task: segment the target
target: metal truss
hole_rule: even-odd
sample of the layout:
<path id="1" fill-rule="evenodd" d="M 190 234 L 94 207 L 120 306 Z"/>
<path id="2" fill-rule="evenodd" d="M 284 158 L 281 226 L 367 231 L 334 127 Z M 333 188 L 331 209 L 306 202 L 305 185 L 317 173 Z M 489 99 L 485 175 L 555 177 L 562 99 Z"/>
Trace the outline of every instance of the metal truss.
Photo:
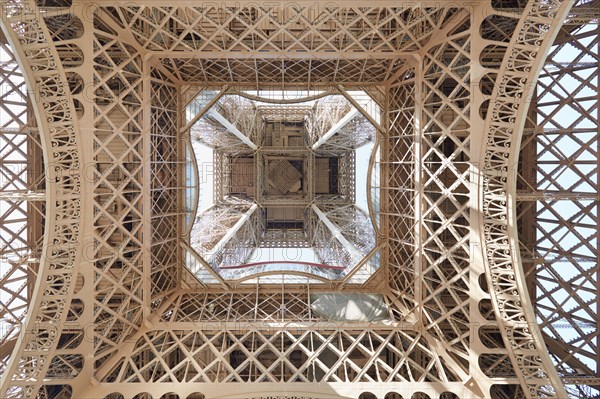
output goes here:
<path id="1" fill-rule="evenodd" d="M 362 115 L 356 115 L 342 128 L 341 128 L 329 138 L 323 146 L 319 147 L 319 153 L 332 154 L 337 154 L 355 149 L 371 141 L 375 136 L 375 128 L 367 118 Z"/>
<path id="2" fill-rule="evenodd" d="M 339 206 L 313 205 L 313 210 L 319 218 L 327 227 L 349 253 L 353 254 L 354 264 L 361 259 L 375 247 L 375 236 L 370 218 L 360 209 L 354 205 Z"/>
<path id="3" fill-rule="evenodd" d="M 339 157 L 338 188 L 339 197 L 344 199 L 348 203 L 354 203 L 356 198 L 356 183 L 355 179 L 356 173 L 356 156 L 354 151 L 348 151 Z"/>
<path id="4" fill-rule="evenodd" d="M 150 160 L 149 171 L 150 178 L 146 178 L 145 184 L 150 190 L 151 198 L 146 194 L 146 201 L 150 201 L 151 216 L 146 214 L 146 237 L 150 236 L 152 245 L 149 256 L 146 249 L 146 262 L 152 286 L 151 290 L 150 305 L 157 306 L 165 295 L 169 294 L 176 287 L 180 271 L 181 248 L 179 244 L 180 222 L 172 216 L 183 213 L 182 198 L 184 194 L 181 188 L 179 172 L 183 150 L 179 140 L 179 108 L 177 87 L 170 82 L 169 78 L 159 71 L 153 70 L 147 83 L 150 89 L 150 121 L 145 122 L 147 131 L 149 130 L 149 143 L 146 147 L 150 151 L 144 155 Z"/>
<path id="5" fill-rule="evenodd" d="M 325 141 L 324 137 L 329 135 L 330 131 L 333 135 L 348 123 L 348 119 L 344 120 L 347 116 L 354 116 L 355 112 L 352 111 L 350 103 L 343 96 L 330 96 L 316 101 L 312 108 L 312 111 L 306 119 L 307 130 L 312 148 L 316 149 L 318 145 Z"/>
<path id="6" fill-rule="evenodd" d="M 36 88 L 35 110 L 40 131 L 40 140 L 44 149 L 46 204 L 54 204 L 46 209 L 45 224 L 45 235 L 35 284 L 31 281 L 27 289 L 34 288 L 27 302 L 31 310 L 22 322 L 21 331 L 13 347 L 9 363 L 5 366 L 0 383 L 0 396 L 8 398 L 24 398 L 36 396 L 45 378 L 62 378 L 67 368 L 76 375 L 81 371 L 82 357 L 77 355 L 68 355 L 60 352 L 65 350 L 65 342 L 59 342 L 66 332 L 64 326 L 81 314 L 81 309 L 76 309 L 71 300 L 76 284 L 78 270 L 83 262 L 81 232 L 85 231 L 86 223 L 81 221 L 83 201 L 81 187 L 83 180 L 79 170 L 82 166 L 75 105 L 70 96 L 71 87 L 62 64 L 58 62 L 61 53 L 70 57 L 69 66 L 77 65 L 81 60 L 72 45 L 61 45 L 61 41 L 70 38 L 67 31 L 64 36 L 49 30 L 45 23 L 37 20 L 35 4 L 19 3 L 6 4 L 3 13 L 2 30 L 19 65 L 27 86 Z M 23 111 L 19 111 L 18 102 L 25 99 L 23 91 L 13 89 L 16 102 L 12 116 L 14 123 L 23 125 Z M 11 79 L 14 85 L 20 83 L 18 79 Z"/>
<path id="7" fill-rule="evenodd" d="M 314 211 L 319 209 L 316 206 L 306 211 L 307 231 L 311 245 L 314 249 L 321 263 L 331 265 L 344 265 L 351 264 L 353 260 L 352 245 L 348 244 L 346 249 L 343 242 L 337 239 L 334 232 L 331 228 L 325 222 L 326 216 L 321 217 Z"/>
<path id="8" fill-rule="evenodd" d="M 198 221 L 193 226 L 190 235 L 190 243 L 213 268 L 218 269 L 222 264 L 231 265 L 243 263 L 250 254 L 245 252 L 246 245 L 241 245 L 239 234 L 250 233 L 249 229 L 256 224 L 254 215 L 257 208 L 257 205 L 247 206 L 242 208 L 231 206 L 220 206 L 216 205 L 198 216 Z M 245 255 L 233 255 L 232 250 L 235 254 L 237 243 Z M 257 237 L 254 237 L 247 245 L 251 248 L 256 246 Z"/>
<path id="9" fill-rule="evenodd" d="M 308 236 L 306 231 L 302 230 L 287 229 L 284 225 L 282 228 L 268 230 L 265 225 L 266 221 L 264 213 L 259 221 L 262 225 L 258 228 L 261 232 L 259 245 L 262 247 L 273 248 L 309 248 Z"/>
<path id="10" fill-rule="evenodd" d="M 311 106 L 301 104 L 288 104 L 266 98 L 267 103 L 255 104 L 241 95 L 230 95 L 227 88 L 220 91 L 221 97 L 213 95 L 202 87 L 198 95 L 199 99 L 186 102 L 186 113 L 192 103 L 193 110 L 188 117 L 191 122 L 186 122 L 184 133 L 189 129 L 192 140 L 200 140 L 214 149 L 215 190 L 214 203 L 224 206 L 235 206 L 254 201 L 260 206 L 290 206 L 296 200 L 298 206 L 305 206 L 313 200 L 321 204 L 352 204 L 355 200 L 355 149 L 374 139 L 377 130 L 366 117 L 341 95 L 333 96 L 327 95 L 319 99 Z M 314 156 L 330 158 L 336 163 L 335 179 L 329 180 L 330 194 L 314 195 L 314 182 L 310 182 L 303 197 L 296 199 L 266 193 L 265 166 L 269 157 L 291 156 L 304 157 L 305 174 L 312 180 L 320 177 L 314 175 Z M 268 123 L 304 123 L 309 141 L 302 147 L 277 145 L 268 141 L 263 127 Z M 254 195 L 233 192 L 234 183 L 233 168 L 239 157 L 254 158 L 253 170 L 246 171 L 243 178 L 253 185 Z M 266 234 L 275 239 L 274 232 L 268 232 L 264 221 L 257 226 L 261 244 L 272 242 L 279 247 L 284 247 L 283 237 L 290 237 L 290 246 L 309 245 L 305 237 L 278 234 L 276 240 L 264 240 Z M 194 247 L 196 238 L 202 235 L 201 231 L 214 231 L 214 237 L 220 237 L 220 229 L 232 227 L 226 223 L 215 229 L 206 228 L 206 223 L 201 221 L 202 228 L 194 229 L 190 238 Z M 199 251 L 206 257 L 206 248 L 200 245 Z M 211 255 L 206 262 L 215 266 Z M 238 241 L 231 240 L 233 246 Z M 266 216 L 263 210 L 262 219 Z"/>
<path id="11" fill-rule="evenodd" d="M 543 339 L 552 355 L 560 376 L 567 385 L 570 397 L 593 397 L 598 394 L 600 359 L 597 347 L 589 344 L 598 340 L 598 303 L 597 288 L 598 266 L 598 99 L 598 42 L 600 34 L 598 24 L 577 25 L 570 22 L 560 30 L 541 73 L 525 127 L 522 143 L 518 185 L 518 208 L 520 249 L 530 295 L 535 305 Z"/>
<path id="12" fill-rule="evenodd" d="M 515 24 L 515 31 L 519 33 L 508 40 L 491 33 L 489 37 L 496 37 L 500 48 L 506 49 L 506 55 L 497 73 L 505 78 L 494 85 L 489 108 L 482 110 L 487 117 L 484 141 L 488 143 L 483 152 L 481 177 L 484 183 L 482 200 L 479 204 L 484 215 L 481 242 L 484 246 L 484 259 L 489 292 L 501 327 L 507 330 L 503 337 L 510 358 L 525 395 L 536 397 L 551 395 L 566 398 L 566 393 L 555 369 L 547 356 L 540 356 L 546 349 L 540 331 L 532 326 L 536 326 L 535 316 L 527 294 L 523 269 L 514 265 L 521 265 L 515 219 L 515 202 L 507 197 L 516 195 L 516 166 L 520 149 L 518 145 L 526 116 L 528 103 L 522 100 L 530 98 L 536 77 L 543 65 L 542 57 L 531 57 L 543 49 L 549 49 L 560 28 L 555 22 L 558 17 L 562 22 L 570 7 L 569 3 L 553 2 L 543 7 L 530 3 L 522 10 L 525 16 L 539 21 L 539 25 L 535 26 L 528 22 L 527 18 L 522 18 Z M 517 129 L 511 128 L 506 122 L 516 122 Z M 517 148 L 511 151 L 513 145 Z"/>
<path id="13" fill-rule="evenodd" d="M 0 88 L 0 217 L 2 221 L 0 232 L 2 239 L 0 247 L 0 373 L 4 372 L 9 357 L 14 348 L 32 296 L 32 289 L 42 253 L 43 230 L 45 215 L 45 170 L 39 133 L 35 125 L 35 120 L 28 105 L 28 95 L 25 81 L 11 48 L 3 36 L 0 48 L 4 61 L 0 68 L 1 83 Z"/>
<path id="14" fill-rule="evenodd" d="M 593 19 L 579 8 L 569 14 L 570 2 L 558 0 L 480 1 L 469 6 L 378 2 L 360 7 L 351 2 L 281 6 L 260 2 L 247 6 L 190 5 L 179 2 L 77 3 L 12 0 L 2 6 L 3 53 L 12 54 L 0 69 L 8 95 L 0 93 L 0 108 L 11 120 L 0 124 L 1 168 L 12 186 L 2 185 L 2 233 L 1 318 L 13 327 L 0 337 L 0 396 L 8 398 L 265 398 L 269 397 L 440 398 L 567 398 L 564 383 L 586 385 L 572 393 L 584 398 L 597 387 L 597 245 L 597 98 L 583 88 L 597 88 L 597 30 L 575 26 L 576 18 Z M 198 218 L 207 222 L 188 235 L 185 174 L 188 134 L 199 119 L 207 130 L 202 139 L 214 145 L 252 153 L 260 143 L 260 112 L 247 101 L 230 103 L 223 84 L 235 85 L 234 90 L 294 89 L 308 92 L 335 87 L 358 112 L 356 130 L 350 123 L 331 131 L 350 109 L 347 103 L 328 110 L 318 99 L 315 109 L 335 116 L 309 122 L 316 126 L 311 144 L 325 149 L 339 139 L 341 148 L 354 148 L 363 141 L 365 119 L 375 128 L 378 173 L 371 183 L 370 216 L 345 201 L 346 208 L 318 201 L 307 204 L 306 234 L 324 263 L 348 266 L 363 257 L 345 282 L 303 275 L 292 283 L 231 283 L 220 278 L 218 268 L 245 264 L 261 239 L 262 213 L 247 202 L 216 206 Z M 379 294 L 388 306 L 388 320 L 366 324 L 325 320 L 312 311 L 311 293 L 338 293 L 345 292 Z M 218 248 L 210 262 L 211 280 L 204 283 L 184 268 L 190 251 L 182 242 L 194 236 L 207 252 Z M 547 52 L 551 51 L 531 111 L 529 102 Z M 558 88 L 565 76 L 580 81 L 580 88 L 569 93 Z M 559 59 L 560 49 L 573 45 L 579 54 L 575 61 Z M 577 110 L 578 119 L 568 124 L 558 111 L 567 106 Z M 360 102 L 348 94 L 363 89 L 374 101 Z M 570 337 L 561 334 L 558 323 L 567 323 L 577 333 Z M 354 159 L 343 152 L 344 171 L 354 171 Z M 366 111 L 372 102 L 382 111 L 379 120 Z M 569 247 L 560 232 L 567 231 L 579 244 Z M 563 212 L 557 204 L 570 200 L 572 215 Z M 8 160 L 31 172 L 15 173 Z M 553 258 L 567 261 L 568 276 Z M 562 199 L 567 190 L 586 197 Z M 592 333 L 579 323 L 596 323 Z M 564 180 L 565 168 L 577 178 Z M 23 79 L 32 93 L 29 105 Z M 376 264 L 373 275 L 360 273 Z"/>
<path id="15" fill-rule="evenodd" d="M 273 122 L 303 122 L 310 113 L 312 108 L 308 105 L 298 104 L 288 104 L 284 105 L 280 104 L 262 104 L 257 106 L 259 113 L 263 120 L 267 120 Z"/>
<path id="16" fill-rule="evenodd" d="M 88 273 L 84 278 L 92 283 L 90 289 L 97 293 L 86 301 L 85 306 L 93 312 L 87 319 L 94 322 L 93 345 L 94 360 L 98 365 L 111 356 L 125 340 L 128 334 L 137 332 L 149 308 L 151 283 L 149 276 L 151 256 L 151 246 L 143 239 L 150 236 L 152 228 L 150 223 L 151 213 L 142 210 L 153 208 L 154 198 L 161 193 L 152 191 L 149 169 L 158 159 L 151 160 L 151 147 L 149 136 L 164 127 L 168 120 L 163 120 L 150 131 L 149 121 L 159 122 L 154 107 L 141 107 L 151 101 L 152 85 L 150 76 L 145 76 L 146 67 L 139 50 L 125 42 L 120 42 L 118 33 L 109 26 L 85 26 L 93 30 L 94 46 L 93 58 L 95 67 L 82 77 L 84 84 L 96 87 L 92 106 L 87 99 L 86 122 L 94 126 L 92 142 L 85 143 L 93 149 L 94 172 L 90 190 L 94 193 L 92 213 L 94 226 L 93 251 L 90 257 L 93 262 L 93 273 Z M 164 175 L 160 179 L 168 179 L 170 175 Z M 174 150 L 164 147 L 167 153 Z"/>
<path id="17" fill-rule="evenodd" d="M 225 95 L 191 128 L 192 140 L 198 140 L 213 148 L 223 153 L 230 155 L 237 155 L 250 153 L 258 148 L 256 145 L 258 133 L 261 129 L 261 121 L 256 110 L 251 102 L 242 97 Z"/>

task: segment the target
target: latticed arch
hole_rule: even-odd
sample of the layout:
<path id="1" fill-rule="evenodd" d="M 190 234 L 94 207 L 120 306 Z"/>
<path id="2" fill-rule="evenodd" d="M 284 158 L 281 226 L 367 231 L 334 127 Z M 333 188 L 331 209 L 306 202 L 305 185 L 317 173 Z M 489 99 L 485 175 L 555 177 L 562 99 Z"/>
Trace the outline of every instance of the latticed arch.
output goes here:
<path id="1" fill-rule="evenodd" d="M 279 4 L 265 2 L 212 4 L 176 1 L 79 2 L 12 0 L 3 6 L 0 54 L 0 396 L 8 398 L 193 398 L 590 398 L 599 395 L 598 313 L 598 8 L 596 0 L 483 0 L 465 4 L 423 1 L 328 2 Z"/>

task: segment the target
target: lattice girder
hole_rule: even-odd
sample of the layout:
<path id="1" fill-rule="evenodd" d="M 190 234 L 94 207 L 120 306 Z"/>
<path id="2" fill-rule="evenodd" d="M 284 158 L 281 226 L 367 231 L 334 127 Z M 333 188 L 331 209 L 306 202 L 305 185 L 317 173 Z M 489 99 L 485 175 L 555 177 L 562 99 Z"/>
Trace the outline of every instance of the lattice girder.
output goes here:
<path id="1" fill-rule="evenodd" d="M 6 43 L 3 34 L 0 50 L 6 59 L 0 69 L 0 90 L 2 94 L 0 101 L 1 126 L 0 131 L 0 207 L 2 224 L 0 230 L 2 241 L 0 245 L 0 320 L 0 374 L 4 371 L 9 357 L 14 347 L 27 311 L 32 292 L 32 287 L 42 251 L 42 232 L 45 215 L 44 168 L 42 156 L 42 146 L 31 110 L 28 106 L 28 98 L 25 81 L 10 46 Z"/>
<path id="2" fill-rule="evenodd" d="M 592 343 L 597 339 L 597 298 L 595 294 L 597 278 L 597 208 L 598 110 L 596 89 L 598 85 L 598 24 L 583 25 L 565 24 L 556 39 L 540 76 L 537 93 L 530 109 L 522 143 L 518 185 L 518 218 L 522 220 L 519 232 L 520 246 L 530 294 L 536 306 L 543 338 L 555 361 L 560 376 L 567 385 L 570 397 L 593 397 L 598 390 L 598 350 Z"/>
<path id="3" fill-rule="evenodd" d="M 81 196 L 81 148 L 77 136 L 78 129 L 75 105 L 70 97 L 70 87 L 59 59 L 59 53 L 51 38 L 53 37 L 43 21 L 37 21 L 36 5 L 22 2 L 9 4 L 3 10 L 2 28 L 20 65 L 24 77 L 29 87 L 35 87 L 39 103 L 33 106 L 40 129 L 40 140 L 43 144 L 45 165 L 53 165 L 45 171 L 46 202 L 53 205 L 47 208 L 45 229 L 50 233 L 45 235 L 40 258 L 40 264 L 36 283 L 30 282 L 33 293 L 30 300 L 30 311 L 23 322 L 25 334 L 21 334 L 16 342 L 9 362 L 0 381 L 0 396 L 25 398 L 36 396 L 44 377 L 48 375 L 61 379 L 69 361 L 57 353 L 63 325 L 67 322 L 78 269 L 83 260 L 81 234 L 85 229 L 86 224 L 80 220 L 83 203 Z M 74 356 L 72 370 L 76 376 L 82 365 L 80 357 Z M 75 64 L 79 55 L 75 54 L 73 58 Z M 60 42 L 61 38 L 54 36 L 55 41 Z"/>
<path id="4" fill-rule="evenodd" d="M 486 1 L 469 10 L 449 5 L 330 4 L 315 11 L 308 6 L 192 7 L 186 4 L 97 4 L 91 20 L 82 4 L 70 8 L 51 3 L 43 13 L 37 5 L 15 0 L 3 8 L 4 28 L 30 85 L 40 93 L 40 102 L 31 106 L 37 113 L 46 161 L 54 166 L 45 176 L 48 202 L 46 247 L 59 255 L 42 261 L 25 326 L 34 333 L 20 336 L 2 378 L 0 394 L 10 397 L 103 397 L 118 392 L 128 399 L 146 391 L 157 397 L 173 391 L 182 396 L 195 392 L 217 397 L 230 388 L 232 397 L 264 396 L 264 390 L 310 396 L 325 385 L 329 397 L 356 396 L 368 391 L 382 397 L 393 390 L 407 397 L 445 397 L 448 390 L 460 397 L 519 395 L 526 397 L 563 397 L 563 387 L 539 337 L 524 286 L 513 215 L 515 180 L 506 165 L 515 162 L 528 89 L 568 7 L 568 1 L 532 0 L 516 14 L 483 16 L 489 5 Z M 238 83 L 239 89 L 277 87 L 310 89 L 343 84 L 345 89 L 374 85 L 373 91 L 383 93 L 381 123 L 373 123 L 381 151 L 381 199 L 377 243 L 362 237 L 368 217 L 329 212 L 344 240 L 333 241 L 325 223 L 310 217 L 311 235 L 325 255 L 345 262 L 356 248 L 343 244 L 351 241 L 364 252 L 381 247 L 383 283 L 351 287 L 362 292 L 375 288 L 386 297 L 392 325 L 312 325 L 307 285 L 292 286 L 285 300 L 258 285 L 243 293 L 229 292 L 226 284 L 208 298 L 205 291 L 177 292 L 183 286 L 185 198 L 182 188 L 187 120 L 181 111 L 190 97 L 184 89 L 195 82 L 213 88 L 224 83 Z M 246 260 L 259 239 L 250 225 L 222 247 L 236 264 Z M 492 101 L 486 104 L 480 78 L 493 87 Z M 290 316 L 299 322 L 291 332 L 276 319 Z M 251 319 L 260 327 L 232 325 L 239 317 Z M 79 268 L 84 282 L 75 294 Z M 207 318 L 217 324 L 199 327 Z M 225 237 L 225 229 L 208 238 Z M 169 320 L 175 314 L 187 321 Z M 246 245 L 235 247 L 236 238 Z"/>

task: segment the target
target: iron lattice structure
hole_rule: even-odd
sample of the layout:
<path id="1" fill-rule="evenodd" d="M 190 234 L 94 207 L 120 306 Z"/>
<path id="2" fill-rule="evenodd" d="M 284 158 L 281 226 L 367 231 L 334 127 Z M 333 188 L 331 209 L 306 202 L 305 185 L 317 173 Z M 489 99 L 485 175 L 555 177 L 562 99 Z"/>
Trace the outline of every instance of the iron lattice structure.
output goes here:
<path id="1" fill-rule="evenodd" d="M 8 398 L 356 398 L 589 398 L 598 396 L 600 357 L 598 349 L 598 54 L 598 3 L 594 0 L 483 0 L 461 5 L 428 0 L 275 4 L 268 2 L 208 4 L 173 1 L 84 2 L 9 0 L 2 7 L 0 122 L 1 221 L 0 296 L 0 396 Z M 274 90 L 299 90 L 314 102 L 310 144 L 337 156 L 361 142 L 366 124 L 377 131 L 368 182 L 369 214 L 353 206 L 354 180 L 349 176 L 339 196 L 306 204 L 307 239 L 323 259 L 347 262 L 359 253 L 367 259 L 346 273 L 321 276 L 308 269 L 302 281 L 245 285 L 223 277 L 219 268 L 244 261 L 259 243 L 265 214 L 251 200 L 229 195 L 231 159 L 261 153 L 264 114 L 277 119 L 284 99 L 269 98 L 279 106 L 254 108 L 251 102 Z M 204 226 L 195 224 L 187 193 L 198 185 L 189 179 L 190 147 L 194 135 L 219 150 L 217 197 L 224 199 L 208 211 Z M 381 295 L 387 309 L 386 322 L 333 321 L 314 311 L 313 296 L 332 292 Z M 203 259 L 194 253 L 189 238 L 194 227 L 205 233 Z M 346 135 L 326 133 L 353 108 Z M 231 112 L 227 95 L 245 95 L 244 113 Z M 272 235 L 268 239 L 306 245 L 298 234 Z M 342 170 L 354 171 L 355 158 L 345 154 Z M 255 161 L 256 176 L 268 175 L 267 163 Z M 344 104 L 322 105 L 326 96 L 339 96 Z M 363 239 L 370 218 L 375 242 Z M 295 118 L 308 111 L 286 104 Z M 366 92 L 367 101 L 358 101 L 352 91 Z M 382 266 L 369 271 L 374 259 Z"/>

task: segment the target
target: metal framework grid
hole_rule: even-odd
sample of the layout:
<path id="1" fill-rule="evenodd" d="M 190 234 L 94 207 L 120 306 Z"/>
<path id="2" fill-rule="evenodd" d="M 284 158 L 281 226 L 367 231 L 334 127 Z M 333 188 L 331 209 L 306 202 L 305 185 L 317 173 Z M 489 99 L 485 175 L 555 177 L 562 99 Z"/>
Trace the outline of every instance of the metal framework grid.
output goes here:
<path id="1" fill-rule="evenodd" d="M 0 68 L 8 91 L 0 105 L 10 121 L 2 123 L 2 170 L 15 187 L 2 187 L 3 215 L 2 326 L 12 326 L 0 335 L 0 397 L 79 398 L 274 397 L 505 398 L 567 397 L 564 384 L 580 384 L 569 395 L 588 398 L 598 384 L 597 315 L 597 247 L 589 239 L 597 236 L 598 102 L 581 88 L 598 86 L 597 28 L 580 28 L 575 23 L 597 21 L 593 2 L 583 1 L 569 15 L 570 2 L 557 0 L 482 1 L 467 9 L 424 2 L 405 6 L 383 2 L 359 8 L 349 3 L 324 5 L 316 14 L 306 6 L 194 7 L 175 4 L 70 4 L 55 2 L 40 5 L 17 0 L 5 3 L 2 28 L 8 43 L 1 46 L 10 59 Z M 285 285 L 264 287 L 204 286 L 184 276 L 182 240 L 186 233 L 182 169 L 185 165 L 185 143 L 180 134 L 188 125 L 181 112 L 200 89 L 190 83 L 217 85 L 234 83 L 259 90 L 270 86 L 333 89 L 362 88 L 378 100 L 384 112 L 377 133 L 381 154 L 380 209 L 377 227 L 383 267 L 364 285 Z M 327 291 L 343 287 L 345 292 L 384 292 L 392 324 L 328 323 L 311 313 L 310 290 Z M 569 94 L 557 90 L 563 75 L 576 76 L 582 87 Z M 564 45 L 575 46 L 580 55 L 571 63 L 553 59 Z M 581 116 L 567 126 L 558 117 L 560 107 L 574 107 Z M 573 250 L 555 239 L 559 229 L 568 229 L 579 244 Z M 576 309 L 565 308 L 549 281 L 574 298 Z M 556 152 L 565 136 L 578 143 L 578 153 Z M 580 210 L 569 217 L 556 209 L 558 201 L 569 201 Z M 554 260 L 567 259 L 573 275 L 568 282 Z M 577 338 L 560 335 L 556 322 L 573 325 Z M 529 110 L 537 76 L 551 49 L 533 104 Z M 318 215 L 311 218 L 315 236 L 327 226 Z M 580 176 L 569 186 L 561 176 L 565 168 Z M 37 97 L 28 105 L 24 79 Z M 548 315 L 548 303 L 565 312 Z M 592 333 L 580 323 L 597 324 Z M 537 328 L 535 309 L 543 330 Z"/>

